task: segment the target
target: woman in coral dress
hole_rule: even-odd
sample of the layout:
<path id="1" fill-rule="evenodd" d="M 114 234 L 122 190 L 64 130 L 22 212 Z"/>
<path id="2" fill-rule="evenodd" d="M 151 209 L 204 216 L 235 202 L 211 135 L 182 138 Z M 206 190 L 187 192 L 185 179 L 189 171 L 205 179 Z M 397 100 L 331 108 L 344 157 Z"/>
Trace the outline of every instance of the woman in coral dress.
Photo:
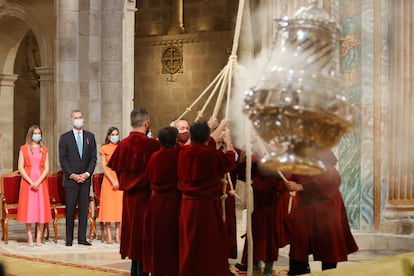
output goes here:
<path id="1" fill-rule="evenodd" d="M 118 180 L 115 172 L 107 166 L 108 163 L 120 140 L 119 135 L 119 130 L 115 127 L 110 127 L 107 132 L 104 145 L 102 145 L 100 151 L 101 157 L 101 163 L 104 175 L 101 191 L 100 200 L 100 207 L 98 219 L 101 222 L 105 222 L 107 233 L 107 243 L 112 243 L 111 222 L 115 222 L 115 240 L 118 244 L 120 241 L 120 229 L 122 214 L 122 205 L 123 191 L 118 190 L 119 186 Z"/>
<path id="2" fill-rule="evenodd" d="M 50 222 L 52 218 L 49 197 L 48 187 L 46 181 L 46 177 L 49 171 L 48 148 L 42 142 L 42 132 L 39 126 L 35 125 L 29 128 L 26 138 L 25 144 L 20 147 L 18 163 L 18 169 L 22 177 L 20 187 L 17 216 L 17 220 L 26 223 L 26 227 L 28 238 L 28 245 L 33 247 L 33 241 L 31 229 L 31 224 L 36 223 L 37 238 L 36 239 L 36 245 L 40 246 L 42 243 L 42 227 L 44 223 Z"/>

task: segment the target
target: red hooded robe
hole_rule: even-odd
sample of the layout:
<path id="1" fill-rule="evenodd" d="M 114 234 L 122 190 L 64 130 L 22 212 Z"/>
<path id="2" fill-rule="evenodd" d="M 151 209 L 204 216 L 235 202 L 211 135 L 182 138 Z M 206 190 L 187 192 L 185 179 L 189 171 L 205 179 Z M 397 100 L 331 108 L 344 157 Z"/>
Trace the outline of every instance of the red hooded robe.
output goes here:
<path id="1" fill-rule="evenodd" d="M 144 235 L 145 239 L 144 256 L 144 271 L 150 272 L 154 275 L 161 275 L 178 276 L 178 264 L 179 260 L 178 255 L 178 220 L 181 201 L 181 194 L 177 187 L 178 179 L 177 170 L 178 154 L 179 150 L 176 146 L 169 148 L 162 148 L 152 155 L 146 170 L 146 177 L 150 183 L 152 192 L 147 207 L 144 220 Z"/>
<path id="2" fill-rule="evenodd" d="M 149 184 L 145 179 L 144 174 L 147 164 L 152 154 L 160 148 L 160 144 L 157 140 L 147 137 L 146 134 L 138 132 L 131 132 L 130 135 L 121 141 L 109 161 L 108 166 L 117 173 L 119 184 L 119 190 L 124 191 L 123 196 L 123 205 L 121 234 L 120 253 L 122 258 L 128 257 L 134 261 L 142 262 L 143 234 L 143 221 L 145 206 L 148 200 L 150 191 Z"/>
<path id="3" fill-rule="evenodd" d="M 179 224 L 180 235 L 179 238 L 180 261 L 179 276 L 224 276 L 229 274 L 227 241 L 225 226 L 221 214 L 220 202 L 219 197 L 222 192 L 223 185 L 222 180 L 224 174 L 230 171 L 235 165 L 235 154 L 231 151 L 223 152 L 200 143 L 193 143 L 188 146 L 181 148 L 179 155 L 178 166 L 179 188 L 182 192 L 182 201 L 180 213 Z"/>

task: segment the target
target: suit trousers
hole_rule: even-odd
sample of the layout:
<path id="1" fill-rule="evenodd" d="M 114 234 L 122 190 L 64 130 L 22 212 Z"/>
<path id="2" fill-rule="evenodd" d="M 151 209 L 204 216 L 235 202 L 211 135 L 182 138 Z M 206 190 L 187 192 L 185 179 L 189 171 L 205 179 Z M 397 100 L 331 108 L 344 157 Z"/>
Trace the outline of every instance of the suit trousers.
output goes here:
<path id="1" fill-rule="evenodd" d="M 72 242 L 74 233 L 74 222 L 76 214 L 78 215 L 78 242 L 88 241 L 86 239 L 87 223 L 89 207 L 89 203 L 90 181 L 87 182 L 69 186 L 67 184 L 64 188 L 65 192 L 66 210 L 66 242 Z"/>

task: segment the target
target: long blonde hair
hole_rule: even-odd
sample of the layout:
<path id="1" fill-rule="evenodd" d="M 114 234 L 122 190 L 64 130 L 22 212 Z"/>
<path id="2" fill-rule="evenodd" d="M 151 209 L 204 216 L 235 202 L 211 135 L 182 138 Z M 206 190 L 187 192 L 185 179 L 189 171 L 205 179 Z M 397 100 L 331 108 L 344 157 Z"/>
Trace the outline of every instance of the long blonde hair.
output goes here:
<path id="1" fill-rule="evenodd" d="M 40 130 L 40 134 L 42 135 L 42 131 L 40 127 L 37 125 L 32 125 L 28 130 L 25 141 L 25 144 L 30 145 L 30 151 L 33 152 L 32 140 L 32 136 L 34 132 L 34 130 L 38 129 Z M 45 146 L 42 141 L 42 140 L 39 141 L 40 150 L 42 153 Z"/>

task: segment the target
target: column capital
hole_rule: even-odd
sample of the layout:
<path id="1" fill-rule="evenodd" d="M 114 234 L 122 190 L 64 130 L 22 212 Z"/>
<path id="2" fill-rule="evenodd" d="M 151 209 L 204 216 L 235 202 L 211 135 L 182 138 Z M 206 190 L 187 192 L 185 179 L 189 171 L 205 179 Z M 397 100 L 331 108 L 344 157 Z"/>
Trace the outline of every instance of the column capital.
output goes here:
<path id="1" fill-rule="evenodd" d="M 17 74 L 0 74 L 0 86 L 14 87 L 15 85 L 14 83 L 18 76 Z"/>
<path id="2" fill-rule="evenodd" d="M 54 68 L 52 67 L 36 67 L 35 69 L 36 73 L 40 76 L 40 81 L 49 81 L 53 80 L 54 74 Z"/>

